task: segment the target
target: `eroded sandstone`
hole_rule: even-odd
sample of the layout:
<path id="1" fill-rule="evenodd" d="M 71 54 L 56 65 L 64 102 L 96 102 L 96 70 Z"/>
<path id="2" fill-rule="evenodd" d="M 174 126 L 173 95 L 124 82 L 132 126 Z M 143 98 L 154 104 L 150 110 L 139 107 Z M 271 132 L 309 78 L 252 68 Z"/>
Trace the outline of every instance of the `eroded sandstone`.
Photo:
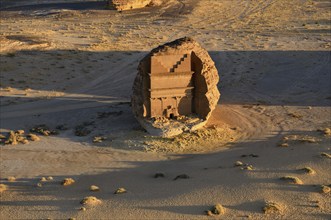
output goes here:
<path id="1" fill-rule="evenodd" d="M 216 106 L 220 96 L 217 86 L 219 79 L 218 72 L 208 52 L 204 49 L 192 38 L 184 37 L 154 49 L 146 56 L 141 61 L 138 68 L 138 73 L 134 82 L 133 89 L 132 104 L 133 112 L 140 123 L 147 131 L 153 135 L 167 137 L 176 135 L 186 131 L 194 131 L 204 126 L 211 115 Z"/>

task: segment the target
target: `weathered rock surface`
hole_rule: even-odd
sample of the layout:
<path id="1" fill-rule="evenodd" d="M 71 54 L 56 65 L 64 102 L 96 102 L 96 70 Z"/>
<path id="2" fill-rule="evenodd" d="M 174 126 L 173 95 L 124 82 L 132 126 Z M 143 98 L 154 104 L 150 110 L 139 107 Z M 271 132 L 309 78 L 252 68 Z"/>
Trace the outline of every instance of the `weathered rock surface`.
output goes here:
<path id="1" fill-rule="evenodd" d="M 132 104 L 133 113 L 143 127 L 151 134 L 157 136 L 169 137 L 177 135 L 185 131 L 193 131 L 202 128 L 206 123 L 217 104 L 220 96 L 217 86 L 219 79 L 218 72 L 213 61 L 206 50 L 201 47 L 198 42 L 189 37 L 185 37 L 169 43 L 167 43 L 154 49 L 142 59 L 138 67 L 138 73 L 135 79 L 133 87 Z M 165 77 L 179 77 L 169 84 L 181 81 L 183 77 L 187 77 L 190 72 L 191 79 L 188 78 L 189 86 L 185 87 L 181 92 L 187 94 L 186 99 L 191 98 L 187 103 L 192 106 L 184 106 L 182 111 L 180 107 L 183 95 L 177 95 L 179 89 L 171 87 L 169 91 L 175 91 L 167 97 L 163 94 L 155 97 L 156 101 L 161 100 L 162 104 L 156 105 L 156 107 L 152 106 L 152 94 L 151 81 L 156 78 L 159 81 L 152 82 L 157 86 L 162 83 L 162 88 L 155 89 L 158 94 L 167 89 Z M 171 109 L 164 109 L 164 117 L 152 117 L 157 114 L 155 108 L 161 106 L 170 105 L 171 102 Z M 175 64 L 171 63 L 170 59 L 174 59 L 177 57 L 181 58 Z M 170 99 L 176 100 L 177 107 Z M 182 112 L 189 112 L 183 115 Z M 167 110 L 171 110 L 169 114 Z M 170 115 L 173 117 L 166 117 Z"/>

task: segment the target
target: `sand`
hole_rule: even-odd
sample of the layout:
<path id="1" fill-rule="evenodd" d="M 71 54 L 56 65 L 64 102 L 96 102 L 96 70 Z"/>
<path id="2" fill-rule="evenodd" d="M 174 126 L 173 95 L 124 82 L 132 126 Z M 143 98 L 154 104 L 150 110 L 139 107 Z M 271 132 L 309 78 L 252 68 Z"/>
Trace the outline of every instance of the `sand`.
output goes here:
<path id="1" fill-rule="evenodd" d="M 330 186 L 330 139 L 329 130 L 331 126 L 330 65 L 330 2 L 314 0 L 195 0 L 167 1 L 163 5 L 119 13 L 113 10 L 104 10 L 102 2 L 72 1 L 68 5 L 56 0 L 29 1 L 1 0 L 0 68 L 1 88 L 0 128 L 3 135 L 10 131 L 24 130 L 26 134 L 37 134 L 40 140 L 22 144 L 0 146 L 1 183 L 8 189 L 0 193 L 0 219 L 108 219 L 110 215 L 114 219 L 211 219 L 204 211 L 220 203 L 227 211 L 220 217 L 231 219 L 329 219 L 331 211 L 331 192 L 322 193 L 318 186 Z M 184 36 L 192 36 L 208 50 L 219 72 L 221 97 L 218 106 L 211 117 L 206 130 L 169 139 L 162 139 L 149 136 L 134 118 L 130 106 L 131 89 L 138 63 L 152 48 Z M 264 214 L 265 201 L 273 201 L 285 208 L 280 212 Z M 103 203 L 81 209 L 80 200 L 93 195 Z M 29 130 L 44 124 L 50 130 L 59 134 L 45 136 Z M 286 176 L 297 177 L 303 184 L 288 184 L 279 179 Z M 60 184 L 66 178 L 73 178 L 75 183 L 66 187 Z M 54 180 L 42 182 L 41 187 L 36 187 L 42 177 L 52 176 Z M 302 170 L 306 166 L 317 173 L 309 176 Z M 91 184 L 100 187 L 99 193 L 88 190 Z M 117 188 L 125 188 L 127 193 L 115 195 Z M 190 178 L 173 180 L 178 176 L 184 174 Z M 155 173 L 163 173 L 163 178 L 154 178 Z M 7 181 L 10 176 L 17 178 L 14 182 Z M 235 166 L 236 161 L 242 162 L 243 166 Z M 284 143 L 288 147 L 278 147 Z M 252 170 L 242 168 L 251 166 Z"/>

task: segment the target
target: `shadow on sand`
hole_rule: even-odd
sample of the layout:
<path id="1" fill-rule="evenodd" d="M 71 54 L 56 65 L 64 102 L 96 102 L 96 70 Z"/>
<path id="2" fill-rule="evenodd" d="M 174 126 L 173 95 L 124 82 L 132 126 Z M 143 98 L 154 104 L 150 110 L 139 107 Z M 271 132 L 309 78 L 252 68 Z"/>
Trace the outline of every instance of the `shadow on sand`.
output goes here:
<path id="1" fill-rule="evenodd" d="M 306 144 L 300 147 L 276 148 L 280 134 L 274 134 L 270 139 L 239 143 L 225 151 L 208 154 L 178 155 L 179 159 L 169 161 L 137 162 L 128 161 L 132 168 L 114 170 L 110 167 L 98 167 L 100 174 L 71 176 L 78 182 L 70 187 L 62 187 L 59 183 L 65 176 L 56 176 L 54 182 L 45 183 L 43 188 L 34 187 L 39 179 L 26 179 L 8 184 L 12 190 L 19 192 L 25 198 L 32 196 L 51 196 L 54 200 L 43 200 L 1 201 L 1 206 L 21 206 L 40 207 L 40 211 L 47 211 L 51 207 L 62 212 L 77 213 L 71 207 L 80 208 L 79 201 L 87 195 L 94 195 L 101 199 L 111 201 L 112 205 L 109 209 L 115 213 L 118 205 L 130 203 L 136 208 L 153 211 L 164 211 L 173 213 L 197 215 L 218 201 L 210 200 L 209 195 L 213 198 L 233 198 L 236 189 L 246 192 L 252 196 L 252 202 L 236 205 L 234 200 L 222 202 L 228 209 L 259 213 L 263 199 L 261 195 L 255 194 L 255 190 L 273 190 L 274 197 L 281 196 L 287 189 L 303 195 L 314 190 L 311 186 L 290 186 L 282 183 L 278 178 L 286 174 L 299 174 L 294 170 L 279 170 L 279 164 L 285 167 L 294 166 L 299 161 L 320 162 L 321 158 L 316 153 L 317 146 L 322 150 L 327 147 L 316 144 Z M 135 69 L 139 61 L 146 53 L 130 51 L 93 52 L 73 51 L 21 51 L 13 55 L 1 56 L 1 62 L 9 67 L 2 73 L 2 87 L 9 86 L 16 89 L 24 89 L 28 84 L 31 89 L 50 91 L 68 82 L 81 82 L 69 74 L 72 70 L 83 71 L 92 79 L 85 86 L 81 84 L 77 90 L 70 90 L 70 83 L 65 96 L 49 98 L 10 97 L 5 95 L 2 97 L 1 122 L 1 129 L 15 129 L 30 128 L 37 123 L 53 126 L 64 123 L 70 124 L 70 129 L 86 120 L 97 121 L 93 128 L 99 133 L 101 124 L 105 132 L 128 132 L 139 126 L 131 112 L 129 104 L 131 87 L 136 73 Z M 219 71 L 220 79 L 219 87 L 222 94 L 220 104 L 235 105 L 258 105 L 275 106 L 282 105 L 326 107 L 330 105 L 330 52 L 324 51 L 209 51 Z M 45 66 L 41 74 L 34 79 L 24 79 L 34 81 L 38 79 L 47 82 L 34 85 L 28 82 L 22 83 L 18 79 L 11 80 L 10 67 L 12 63 L 17 63 L 16 71 L 23 73 L 32 65 Z M 168 199 L 175 203 L 177 198 L 191 193 L 200 194 L 199 201 L 193 200 L 189 202 L 193 205 L 167 205 Z M 232 165 L 237 159 L 252 165 L 257 169 L 251 171 L 245 171 Z M 68 138 L 74 141 L 82 142 L 91 140 L 92 133 L 87 137 L 75 137 L 69 132 L 58 138 Z M 98 119 L 98 112 L 122 112 L 115 116 L 111 114 L 108 118 Z M 126 187 L 128 194 L 114 196 L 113 192 L 119 187 Z M 93 193 L 88 191 L 89 185 L 99 185 L 101 192 Z M 178 174 L 188 174 L 191 179 L 173 180 Z M 48 82 L 49 73 L 58 74 L 56 82 Z M 156 179 L 152 177 L 157 172 L 164 172 L 167 177 Z M 105 66 L 104 72 L 98 75 L 93 67 Z M 241 158 L 245 154 L 259 154 L 257 158 Z M 159 205 L 143 204 L 148 200 L 159 201 Z M 255 177 L 254 173 L 258 174 L 265 173 L 265 178 Z M 296 151 L 304 151 L 300 158 L 297 157 Z M 25 120 L 23 125 L 21 118 L 31 117 L 31 120 Z M 132 61 L 121 64 L 121 59 Z M 61 66 L 61 71 L 52 71 Z M 298 134 L 297 130 L 287 134 Z M 31 60 L 31 62 L 22 62 L 22 60 Z M 8 104 L 8 100 L 17 102 Z M 301 201 L 292 201 L 297 205 Z M 62 68 L 61 62 L 67 63 Z M 258 167 L 263 164 L 263 169 Z M 38 108 L 34 109 L 35 104 Z"/>
<path id="2" fill-rule="evenodd" d="M 1 202 L 1 206 L 7 206 L 18 207 L 25 206 L 37 208 L 34 212 L 49 213 L 50 217 L 54 210 L 71 215 L 81 215 L 77 211 L 81 205 L 78 203 L 86 196 L 95 196 L 105 202 L 107 211 L 114 214 L 114 218 L 120 218 L 124 215 L 115 210 L 120 207 L 124 213 L 130 213 L 134 209 L 141 209 L 147 215 L 156 211 L 160 211 L 172 214 L 195 216 L 203 215 L 204 211 L 216 203 L 221 203 L 228 209 L 228 213 L 242 212 L 259 216 L 263 216 L 262 209 L 264 200 L 273 199 L 280 200 L 303 211 L 307 208 L 301 204 L 306 204 L 307 192 L 319 194 L 317 188 L 311 184 L 299 185 L 292 185 L 282 182 L 279 178 L 286 175 L 293 175 L 302 179 L 307 183 L 311 181 L 310 177 L 300 172 L 295 168 L 281 171 L 279 164 L 283 167 L 296 167 L 304 161 L 308 161 L 312 164 L 322 164 L 327 167 L 328 161 L 319 156 L 316 152 L 327 149 L 327 143 L 308 143 L 298 145 L 294 144 L 288 148 L 277 147 L 278 137 L 272 137 L 267 139 L 238 143 L 234 146 L 221 152 L 215 152 L 207 154 L 193 154 L 177 155 L 178 159 L 163 161 L 140 162 L 124 161 L 133 168 L 119 169 L 115 170 L 110 167 L 98 168 L 101 172 L 94 174 L 63 176 L 54 176 L 54 181 L 44 182 L 42 187 L 36 186 L 40 178 L 28 179 L 19 179 L 15 182 L 7 182 L 2 178 L 2 182 L 9 185 L 11 190 L 21 194 L 23 201 L 8 201 L 4 198 Z M 253 166 L 255 170 L 247 171 L 233 165 L 238 160 Z M 75 184 L 65 187 L 60 185 L 60 181 L 68 176 L 76 180 Z M 129 191 L 122 195 L 114 195 L 114 191 L 120 187 L 125 187 Z M 89 192 L 89 186 L 96 185 L 100 187 L 101 192 Z M 174 180 L 175 176 L 186 173 L 191 178 Z M 156 171 L 165 173 L 165 178 L 154 178 Z M 284 197 L 286 193 L 295 194 L 303 200 L 297 200 L 296 197 L 288 198 Z M 242 196 L 250 198 L 251 202 L 238 203 Z M 243 155 L 256 154 L 258 157 L 243 157 Z M 286 134 L 298 134 L 298 131 L 291 131 Z M 316 132 L 307 132 L 308 135 L 316 135 Z M 28 200 L 31 196 L 36 199 L 32 201 Z M 185 206 L 179 201 L 186 200 Z M 299 151 L 305 153 L 298 156 Z M 45 196 L 52 199 L 44 200 Z M 318 217 L 324 217 L 322 212 Z M 244 195 L 238 194 L 238 192 L 244 193 Z M 311 209 L 314 205 L 308 205 Z M 316 213 L 310 213 L 316 217 Z"/>

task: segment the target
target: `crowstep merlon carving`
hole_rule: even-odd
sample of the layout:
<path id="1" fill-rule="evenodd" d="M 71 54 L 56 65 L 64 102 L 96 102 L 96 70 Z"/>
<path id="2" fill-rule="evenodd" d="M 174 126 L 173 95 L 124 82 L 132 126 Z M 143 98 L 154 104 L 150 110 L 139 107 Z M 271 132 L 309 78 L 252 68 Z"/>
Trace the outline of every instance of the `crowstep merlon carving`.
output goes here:
<path id="1" fill-rule="evenodd" d="M 208 52 L 204 49 L 192 38 L 184 37 L 154 49 L 142 59 L 138 67 L 138 73 L 135 79 L 133 87 L 132 104 L 133 113 L 142 126 L 152 135 L 167 137 L 177 135 L 185 131 L 192 131 L 203 127 L 211 115 L 217 104 L 220 96 L 217 86 L 219 79 L 218 72 Z"/>

